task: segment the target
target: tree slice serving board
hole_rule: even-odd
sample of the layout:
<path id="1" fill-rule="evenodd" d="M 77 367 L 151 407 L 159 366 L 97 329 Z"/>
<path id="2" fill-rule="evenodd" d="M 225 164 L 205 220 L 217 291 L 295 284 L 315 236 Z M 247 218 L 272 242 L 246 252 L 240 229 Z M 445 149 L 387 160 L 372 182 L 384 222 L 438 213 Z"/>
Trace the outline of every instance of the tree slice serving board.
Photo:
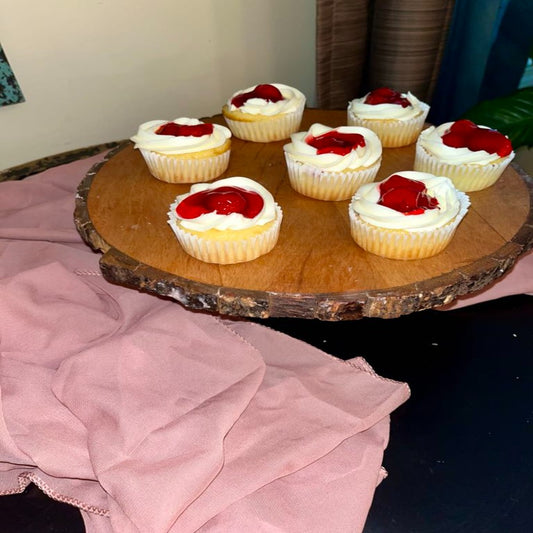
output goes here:
<path id="1" fill-rule="evenodd" d="M 295 192 L 289 182 L 282 147 L 287 142 L 253 143 L 233 138 L 229 168 L 222 177 L 245 176 L 261 182 L 272 193 L 283 210 L 284 216 L 278 243 L 270 253 L 250 262 L 233 265 L 217 265 L 201 262 L 183 252 L 167 222 L 167 211 L 175 197 L 189 190 L 190 185 L 168 184 L 151 177 L 139 151 L 127 140 L 108 156 L 107 160 L 90 171 L 79 186 L 76 202 L 75 223 L 85 241 L 103 254 L 100 263 L 104 277 L 111 282 L 174 299 L 189 308 L 245 317 L 290 317 L 342 320 L 369 317 L 391 318 L 449 303 L 459 296 L 481 289 L 504 274 L 522 254 L 533 246 L 532 179 L 517 167 L 510 165 L 496 184 L 485 190 L 469 194 L 472 204 L 449 246 L 437 256 L 421 260 L 407 261 L 387 259 L 367 253 L 355 244 L 350 235 L 348 216 L 348 201 L 328 202 L 307 198 Z M 384 150 L 382 164 L 376 180 L 380 180 L 397 171 L 412 169 L 415 146 Z M 345 125 L 345 111 L 306 109 L 300 130 L 316 122 L 332 126 Z M 203 120 L 223 124 L 221 115 Z"/>

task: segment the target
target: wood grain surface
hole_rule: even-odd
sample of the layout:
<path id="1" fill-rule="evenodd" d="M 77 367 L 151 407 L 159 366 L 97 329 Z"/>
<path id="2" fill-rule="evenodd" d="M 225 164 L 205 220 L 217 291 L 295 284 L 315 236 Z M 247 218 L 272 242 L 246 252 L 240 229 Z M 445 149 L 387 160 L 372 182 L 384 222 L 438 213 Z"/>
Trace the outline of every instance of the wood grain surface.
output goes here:
<path id="1" fill-rule="evenodd" d="M 184 253 L 167 223 L 167 210 L 176 196 L 188 191 L 190 186 L 160 182 L 150 175 L 140 153 L 127 140 L 101 165 L 91 170 L 79 186 L 75 216 L 76 227 L 86 242 L 104 254 L 101 260 L 101 271 L 109 281 L 172 298 L 188 307 L 230 315 L 254 317 L 295 317 L 339 320 L 375 317 L 391 318 L 448 303 L 458 296 L 481 289 L 505 273 L 522 253 L 533 246 L 532 201 L 532 181 L 517 167 L 510 166 L 495 185 L 483 191 L 469 193 L 471 206 L 449 246 L 437 256 L 421 260 L 405 261 L 387 259 L 367 253 L 356 245 L 350 235 L 347 201 L 326 202 L 301 196 L 290 187 L 282 148 L 286 141 L 267 143 L 252 143 L 233 138 L 229 168 L 222 177 L 245 176 L 258 181 L 271 191 L 284 212 L 279 242 L 270 253 L 250 262 L 233 265 L 214 265 L 201 262 Z M 414 145 L 402 148 L 384 149 L 383 161 L 376 180 L 380 180 L 397 171 L 413 169 Z M 316 122 L 332 126 L 345 125 L 346 112 L 306 109 L 301 130 Z M 225 124 L 221 115 L 203 120 Z"/>

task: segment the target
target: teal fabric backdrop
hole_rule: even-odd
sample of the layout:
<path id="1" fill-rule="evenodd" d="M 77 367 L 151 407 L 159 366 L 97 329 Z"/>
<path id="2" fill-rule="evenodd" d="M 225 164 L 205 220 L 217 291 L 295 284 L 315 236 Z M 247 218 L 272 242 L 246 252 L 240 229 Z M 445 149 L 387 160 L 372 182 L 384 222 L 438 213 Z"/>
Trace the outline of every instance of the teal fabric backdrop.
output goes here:
<path id="1" fill-rule="evenodd" d="M 0 106 L 2 106 L 22 102 L 25 100 L 22 92 L 1 45 L 0 46 Z"/>
<path id="2" fill-rule="evenodd" d="M 464 113 L 480 101 L 508 95 L 518 88 L 533 42 L 533 0 L 456 0 L 450 29 L 428 121 L 437 124 L 457 119 Z"/>

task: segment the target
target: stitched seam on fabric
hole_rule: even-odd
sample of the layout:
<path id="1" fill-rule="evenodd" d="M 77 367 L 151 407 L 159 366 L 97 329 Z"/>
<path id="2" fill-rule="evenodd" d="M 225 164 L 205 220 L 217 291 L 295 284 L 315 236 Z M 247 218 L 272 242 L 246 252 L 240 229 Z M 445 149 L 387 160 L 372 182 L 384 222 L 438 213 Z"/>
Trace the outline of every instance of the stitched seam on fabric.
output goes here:
<path id="1" fill-rule="evenodd" d="M 100 271 L 94 270 L 87 270 L 78 269 L 74 270 L 74 273 L 79 276 L 95 276 L 102 277 L 102 275 Z"/>
<path id="2" fill-rule="evenodd" d="M 31 483 L 34 483 L 41 491 L 54 500 L 72 505 L 82 510 L 102 516 L 109 516 L 109 510 L 86 504 L 75 498 L 65 496 L 56 492 L 45 482 L 38 476 L 31 472 L 26 472 L 19 475 L 19 485 L 21 488 L 20 493 Z"/>
<path id="3" fill-rule="evenodd" d="M 269 326 L 268 326 L 254 322 L 255 325 L 289 337 L 305 344 L 315 349 L 324 357 L 333 360 L 337 363 L 343 364 L 349 366 L 374 377 L 375 378 L 382 381 L 405 386 L 410 395 L 410 388 L 407 383 L 382 376 L 376 373 L 369 363 L 361 356 L 357 356 L 356 360 L 344 360 L 332 355 L 305 341 L 279 331 Z M 221 323 L 225 327 L 241 338 L 248 344 L 250 344 L 247 340 L 243 338 L 237 333 L 231 329 L 231 326 L 225 325 L 219 317 L 214 318 Z M 365 361 L 365 364 L 355 362 L 358 359 Z"/>
<path id="4" fill-rule="evenodd" d="M 248 346 L 250 347 L 262 358 L 260 350 L 249 341 L 241 335 L 234 330 L 229 326 L 223 322 L 221 318 L 217 316 L 213 317 L 217 323 L 218 322 L 225 330 L 229 332 L 235 337 L 239 339 L 243 342 Z"/>
<path id="5" fill-rule="evenodd" d="M 2 491 L 0 491 L 0 496 L 13 495 L 17 494 L 21 494 L 31 482 L 30 480 L 19 476 L 18 479 L 18 484 L 19 484 L 18 488 L 9 489 Z"/>

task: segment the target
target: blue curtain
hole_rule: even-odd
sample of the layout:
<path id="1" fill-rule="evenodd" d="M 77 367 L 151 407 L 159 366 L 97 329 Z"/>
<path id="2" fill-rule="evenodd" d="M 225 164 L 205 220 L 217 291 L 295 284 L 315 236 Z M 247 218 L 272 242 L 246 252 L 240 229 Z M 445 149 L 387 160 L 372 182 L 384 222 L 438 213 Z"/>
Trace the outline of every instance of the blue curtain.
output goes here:
<path id="1" fill-rule="evenodd" d="M 24 97 L 22 92 L 16 79 L 1 45 L 0 46 L 0 106 L 3 106 L 24 101 Z"/>
<path id="2" fill-rule="evenodd" d="M 435 124 L 455 120 L 480 101 L 508 95 L 518 88 L 533 42 L 533 0 L 457 0 L 455 5 L 438 81 L 432 100 L 431 110 L 428 120 Z"/>

